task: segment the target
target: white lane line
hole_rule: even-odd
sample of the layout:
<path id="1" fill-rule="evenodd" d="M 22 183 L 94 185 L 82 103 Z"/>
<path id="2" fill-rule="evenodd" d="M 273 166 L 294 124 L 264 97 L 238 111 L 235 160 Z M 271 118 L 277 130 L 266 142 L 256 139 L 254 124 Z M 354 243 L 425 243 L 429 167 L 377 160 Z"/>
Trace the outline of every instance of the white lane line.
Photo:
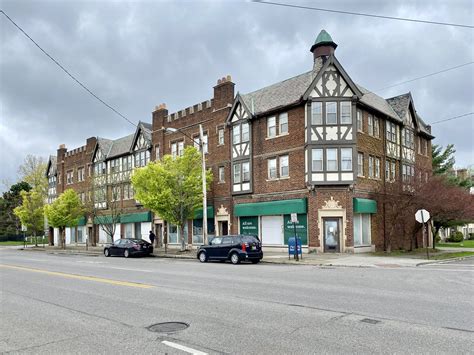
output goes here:
<path id="1" fill-rule="evenodd" d="M 196 355 L 208 355 L 207 353 L 196 350 L 179 344 L 168 341 L 162 341 L 162 345 L 163 344 L 176 349 L 181 350 L 188 353 Z"/>

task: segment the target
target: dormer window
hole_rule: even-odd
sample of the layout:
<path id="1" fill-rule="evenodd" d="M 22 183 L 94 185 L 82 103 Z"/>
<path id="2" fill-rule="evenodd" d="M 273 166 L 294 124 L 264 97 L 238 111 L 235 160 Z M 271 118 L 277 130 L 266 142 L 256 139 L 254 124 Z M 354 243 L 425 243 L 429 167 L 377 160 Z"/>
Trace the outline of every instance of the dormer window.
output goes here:
<path id="1" fill-rule="evenodd" d="M 311 105 L 311 124 L 314 125 L 321 125 L 322 123 L 322 103 L 320 102 L 312 102 Z"/>
<path id="2" fill-rule="evenodd" d="M 335 102 L 327 102 L 326 105 L 326 124 L 337 124 L 337 103 Z"/>
<path id="3" fill-rule="evenodd" d="M 352 113 L 351 109 L 352 107 L 352 103 L 349 101 L 345 101 L 341 102 L 341 124 L 351 124 L 352 122 Z"/>

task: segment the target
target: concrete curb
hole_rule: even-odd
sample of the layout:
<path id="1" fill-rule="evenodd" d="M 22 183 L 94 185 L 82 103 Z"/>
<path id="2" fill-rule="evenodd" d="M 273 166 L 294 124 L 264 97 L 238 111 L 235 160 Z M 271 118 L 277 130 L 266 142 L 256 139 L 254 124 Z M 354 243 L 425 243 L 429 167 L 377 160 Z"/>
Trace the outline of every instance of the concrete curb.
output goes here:
<path id="1" fill-rule="evenodd" d="M 470 255 L 472 256 L 466 256 L 454 258 L 452 258 L 440 260 L 429 261 L 423 262 L 416 264 L 417 268 L 419 266 L 431 264 L 442 264 L 453 261 L 459 261 L 471 258 L 474 258 L 474 255 Z"/>

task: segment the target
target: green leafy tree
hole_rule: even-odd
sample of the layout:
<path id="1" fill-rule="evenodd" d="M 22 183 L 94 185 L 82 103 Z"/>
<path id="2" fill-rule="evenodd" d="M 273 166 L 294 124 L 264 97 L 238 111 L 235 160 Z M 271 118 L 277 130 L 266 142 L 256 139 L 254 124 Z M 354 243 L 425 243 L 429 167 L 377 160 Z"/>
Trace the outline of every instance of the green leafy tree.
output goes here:
<path id="1" fill-rule="evenodd" d="M 184 151 L 183 156 L 174 158 L 169 155 L 165 155 L 161 161 L 154 162 L 150 162 L 146 167 L 135 170 L 131 180 L 135 193 L 135 198 L 148 208 L 168 222 L 178 226 L 180 233 L 182 250 L 184 250 L 186 245 L 184 233 L 184 227 L 188 220 L 193 217 L 194 211 L 198 208 L 202 208 L 202 201 L 203 197 L 202 188 L 202 173 L 201 156 L 197 149 L 193 147 L 187 147 Z M 208 171 L 206 177 L 207 187 L 212 181 L 212 173 Z"/>
<path id="2" fill-rule="evenodd" d="M 45 206 L 45 214 L 48 220 L 49 225 L 56 228 L 59 228 L 61 238 L 60 239 L 60 246 L 65 247 L 65 228 L 70 227 L 77 226 L 81 217 L 84 215 L 84 207 L 79 197 L 75 191 L 71 189 L 67 189 L 51 204 Z"/>
<path id="3" fill-rule="evenodd" d="M 21 200 L 20 191 L 31 191 L 31 186 L 27 183 L 23 181 L 11 186 L 9 190 L 3 193 L 2 197 L 0 199 L 0 236 L 4 237 L 14 235 L 19 235 L 21 231 L 20 230 L 20 221 L 18 217 L 14 214 L 14 209 L 21 204 Z"/>
<path id="4" fill-rule="evenodd" d="M 32 155 L 27 155 L 23 163 L 18 170 L 21 180 L 27 182 L 33 189 L 37 191 L 42 195 L 45 200 L 47 196 L 48 182 L 46 175 L 47 164 L 44 158 Z"/>
<path id="5" fill-rule="evenodd" d="M 447 182 L 452 185 L 456 185 L 463 188 L 468 189 L 473 186 L 472 182 L 470 178 L 461 178 L 453 174 L 454 169 L 455 159 L 454 155 L 456 151 L 453 144 L 448 144 L 444 150 L 442 146 L 438 145 L 432 145 L 432 161 L 433 175 L 441 176 L 445 176 L 447 178 Z"/>
<path id="6" fill-rule="evenodd" d="M 35 238 L 35 243 L 37 247 L 37 235 L 44 231 L 44 200 L 42 195 L 36 190 L 26 191 L 20 191 L 22 202 L 22 204 L 14 209 L 14 214 L 19 218 L 21 222 L 27 229 Z"/>

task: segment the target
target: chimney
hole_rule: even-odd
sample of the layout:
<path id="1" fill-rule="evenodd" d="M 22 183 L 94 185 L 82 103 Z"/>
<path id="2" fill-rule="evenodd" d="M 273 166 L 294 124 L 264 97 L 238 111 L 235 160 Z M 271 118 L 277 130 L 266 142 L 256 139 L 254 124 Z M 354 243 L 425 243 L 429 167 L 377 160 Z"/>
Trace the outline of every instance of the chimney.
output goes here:
<path id="1" fill-rule="evenodd" d="M 232 104 L 234 99 L 234 88 L 235 84 L 233 83 L 230 75 L 226 75 L 228 76 L 218 79 L 217 84 L 214 88 L 214 100 L 213 105 L 215 109 L 225 108 L 228 104 Z"/>
<path id="2" fill-rule="evenodd" d="M 319 66 L 325 62 L 328 56 L 332 55 L 337 47 L 337 45 L 332 39 L 330 35 L 323 29 L 318 35 L 315 41 L 310 50 L 313 54 L 314 64 L 314 68 Z"/>

